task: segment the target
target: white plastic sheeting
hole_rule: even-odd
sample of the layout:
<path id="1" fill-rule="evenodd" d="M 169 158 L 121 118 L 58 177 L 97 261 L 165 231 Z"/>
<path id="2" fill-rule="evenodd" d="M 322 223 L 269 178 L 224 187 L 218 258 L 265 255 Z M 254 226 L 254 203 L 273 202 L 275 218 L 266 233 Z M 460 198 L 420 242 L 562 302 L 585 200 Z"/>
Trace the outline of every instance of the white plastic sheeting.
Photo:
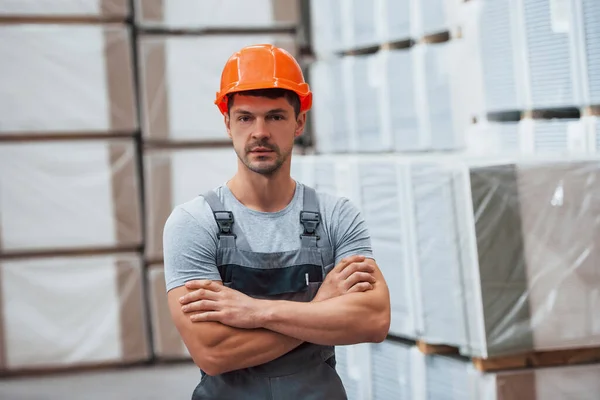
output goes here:
<path id="1" fill-rule="evenodd" d="M 146 179 L 146 217 L 147 221 L 146 244 L 146 256 L 152 260 L 162 259 L 162 234 L 165 222 L 175 206 L 186 202 L 209 190 L 226 183 L 237 172 L 237 156 L 233 148 L 203 148 L 188 148 L 186 149 L 157 149 L 147 150 L 144 156 Z"/>
<path id="2" fill-rule="evenodd" d="M 162 265 L 152 265 L 148 270 L 148 278 L 150 290 L 149 302 L 152 322 L 153 342 L 154 354 L 160 359 L 191 359 L 191 356 L 172 320 L 169 309 L 165 283 L 164 270 Z"/>
<path id="3" fill-rule="evenodd" d="M 371 347 L 367 342 L 362 344 L 343 346 L 336 346 L 336 370 L 343 384 L 347 394 L 348 400 L 368 400 L 372 399 L 371 370 L 370 358 L 371 356 Z"/>
<path id="4" fill-rule="evenodd" d="M 2 0 L 0 3 L 0 16 L 13 17 L 39 16 L 52 17 L 87 17 L 91 16 L 98 17 L 127 17 L 130 13 L 128 0 L 46 0 L 42 1 L 36 0 Z"/>
<path id="5" fill-rule="evenodd" d="M 129 31 L 125 26 L 109 24 L 102 25 L 50 24 L 10 24 L 0 26 L 0 59 L 11 61 L 0 63 L 0 122 L 0 135 L 10 135 L 50 133 L 67 134 L 103 133 L 132 133 L 137 127 L 136 109 L 134 99 L 133 74 Z"/>
<path id="6" fill-rule="evenodd" d="M 214 102 L 215 94 L 219 89 L 219 84 L 223 67 L 231 55 L 245 46 L 260 43 L 271 43 L 286 49 L 295 55 L 294 38 L 290 35 L 252 35 L 190 36 L 143 36 L 140 40 L 140 55 L 142 87 L 143 133 L 146 139 L 153 140 L 208 141 L 221 140 L 228 141 L 223 117 Z"/>
<path id="7" fill-rule="evenodd" d="M 135 254 L 83 256 L 4 260 L 0 261 L 0 283 L 2 310 L 0 321 L 0 334 L 4 339 L 0 369 L 10 371 L 30 369 L 50 369 L 107 363 L 116 364 L 140 361 L 149 357 L 145 310 L 143 304 L 141 258 Z"/>
<path id="8" fill-rule="evenodd" d="M 296 0 L 254 0 L 250 2 L 243 0 L 204 0 L 200 1 L 178 0 L 136 0 L 137 21 L 144 26 L 158 26 L 172 28 L 256 28 L 285 27 L 297 25 L 299 21 L 300 6 Z"/>
<path id="9" fill-rule="evenodd" d="M 133 139 L 121 139 L 3 143 L 0 147 L 0 252 L 18 252 L 78 249 L 98 247 L 131 247 L 140 245 L 142 240 L 141 225 L 141 196 L 138 180 L 137 158 Z"/>

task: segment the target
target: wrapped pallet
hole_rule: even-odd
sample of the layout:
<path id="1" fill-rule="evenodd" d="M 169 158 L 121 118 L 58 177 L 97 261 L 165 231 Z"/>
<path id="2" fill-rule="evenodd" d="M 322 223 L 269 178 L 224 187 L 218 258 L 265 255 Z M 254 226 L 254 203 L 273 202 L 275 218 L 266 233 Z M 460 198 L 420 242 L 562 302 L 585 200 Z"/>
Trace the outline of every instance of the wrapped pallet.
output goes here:
<path id="1" fill-rule="evenodd" d="M 152 261 L 162 261 L 163 228 L 166 221 L 175 206 L 184 203 L 205 192 L 227 182 L 237 172 L 237 156 L 232 147 L 220 148 L 192 148 L 161 149 L 157 148 L 146 150 L 144 157 L 146 180 L 146 220 L 147 224 L 146 241 L 146 258 Z"/>
<path id="2" fill-rule="evenodd" d="M 142 83 L 141 100 L 143 115 L 142 125 L 144 138 L 151 141 L 228 141 L 223 117 L 214 103 L 214 97 L 218 89 L 223 67 L 230 56 L 241 48 L 251 44 L 270 43 L 284 48 L 294 55 L 297 53 L 293 35 L 257 34 L 243 35 L 174 36 L 164 35 L 141 36 L 139 45 L 140 59 L 140 75 Z"/>
<path id="3" fill-rule="evenodd" d="M 528 161 L 490 162 L 467 166 L 456 181 L 456 211 L 461 252 L 461 269 L 468 344 L 462 350 L 463 354 L 484 358 L 527 352 L 572 349 L 600 346 L 600 315 L 597 311 L 600 307 L 600 281 L 597 268 L 600 263 L 600 224 L 597 217 L 600 212 L 600 161 L 591 159 L 563 161 L 549 159 Z"/>
<path id="4" fill-rule="evenodd" d="M 150 284 L 150 306 L 153 334 L 153 346 L 155 355 L 160 359 L 164 360 L 181 359 L 190 359 L 191 357 L 172 320 L 169 309 L 167 297 L 164 270 L 162 265 L 152 265 L 148 270 L 148 277 Z"/>
<path id="5" fill-rule="evenodd" d="M 222 29 L 267 28 L 284 28 L 293 27 L 299 24 L 300 14 L 300 6 L 297 0 L 255 0 L 251 2 L 243 0 L 204 0 L 200 1 L 178 0 L 135 0 L 137 15 L 137 21 L 140 25 L 150 27 L 163 27 L 173 29 L 201 29 L 217 28 Z"/>
<path id="6" fill-rule="evenodd" d="M 594 0 L 578 0 L 575 4 L 580 6 L 574 8 L 572 12 L 577 14 L 577 23 L 573 25 L 573 29 L 578 30 L 579 37 L 584 39 L 579 42 L 578 54 L 580 58 L 577 60 L 583 67 L 582 75 L 583 75 L 582 83 L 583 99 L 584 105 L 596 105 L 600 104 L 600 47 L 598 46 L 600 31 L 600 4 Z"/>
<path id="7" fill-rule="evenodd" d="M 132 134 L 137 128 L 136 106 L 134 101 L 133 66 L 129 29 L 125 25 L 115 24 L 92 25 L 76 24 L 9 24 L 0 26 L 0 59 L 11 61 L 0 63 L 0 124 L 0 136 L 15 136 L 47 134 L 59 135 L 114 134 Z"/>
<path id="8" fill-rule="evenodd" d="M 0 147 L 0 191 L 2 198 L 0 205 L 0 253 L 20 253 L 99 248 L 136 248 L 142 244 L 141 214 L 138 160 L 133 138 L 65 141 L 67 140 L 3 143 Z"/>
<path id="9" fill-rule="evenodd" d="M 360 199 L 361 213 L 368 227 L 375 258 L 389 288 L 391 304 L 391 319 L 390 334 L 405 337 L 416 337 L 416 306 L 414 302 L 414 270 L 415 260 L 410 226 L 412 205 L 405 183 L 407 176 L 407 168 L 393 157 L 384 158 L 380 157 L 374 158 L 359 158 L 355 185 L 360 189 Z"/>
<path id="10" fill-rule="evenodd" d="M 554 155 L 579 154 L 584 154 L 590 152 L 590 145 L 586 130 L 585 124 L 579 119 L 534 119 L 526 118 L 520 121 L 519 138 L 520 153 L 527 154 Z"/>
<path id="11" fill-rule="evenodd" d="M 313 50 L 318 59 L 331 57 L 335 53 L 339 52 L 343 46 L 342 40 L 345 21 L 345 16 L 341 11 L 344 3 L 349 3 L 341 0 L 310 0 L 310 27 Z"/>
<path id="12" fill-rule="evenodd" d="M 0 320 L 0 343 L 3 347 L 0 351 L 0 371 L 45 370 L 104 364 L 124 364 L 147 360 L 150 355 L 146 324 L 147 320 L 142 291 L 142 263 L 138 254 L 125 254 L 4 260 L 0 261 L 0 289 L 2 293 L 2 316 Z"/>
<path id="13" fill-rule="evenodd" d="M 343 346 L 336 346 L 335 350 L 336 356 L 336 370 L 344 386 L 348 399 L 355 400 L 368 400 L 372 398 L 371 369 L 371 365 L 370 361 L 371 355 L 371 351 L 370 344 L 366 343 Z"/>
<path id="14" fill-rule="evenodd" d="M 410 345 L 387 340 L 381 343 L 372 344 L 371 348 L 372 400 L 386 400 L 390 399 L 405 400 L 411 400 L 416 399 L 417 385 L 419 375 L 419 371 L 411 365 L 412 349 Z"/>
<path id="15" fill-rule="evenodd" d="M 5 0 L 0 3 L 0 18 L 50 17 L 71 18 L 91 17 L 100 18 L 121 18 L 124 20 L 130 13 L 128 0 L 46 0 L 42 2 L 35 0 Z"/>

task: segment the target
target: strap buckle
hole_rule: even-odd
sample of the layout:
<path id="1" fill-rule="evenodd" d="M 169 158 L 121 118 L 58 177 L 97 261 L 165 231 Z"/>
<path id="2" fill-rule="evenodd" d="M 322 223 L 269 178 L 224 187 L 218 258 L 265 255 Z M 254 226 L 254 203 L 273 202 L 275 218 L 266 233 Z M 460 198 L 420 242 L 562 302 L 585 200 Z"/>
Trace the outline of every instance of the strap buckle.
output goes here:
<path id="1" fill-rule="evenodd" d="M 300 211 L 300 221 L 304 228 L 304 233 L 300 236 L 317 236 L 317 239 L 319 239 L 319 235 L 316 235 L 316 230 L 321 221 L 321 214 L 318 212 L 304 211 Z"/>
<path id="2" fill-rule="evenodd" d="M 219 227 L 220 231 L 218 235 L 219 239 L 221 235 L 223 235 L 236 237 L 236 235 L 232 233 L 232 226 L 234 222 L 234 217 L 232 211 L 217 211 L 213 213 L 216 221 Z"/>

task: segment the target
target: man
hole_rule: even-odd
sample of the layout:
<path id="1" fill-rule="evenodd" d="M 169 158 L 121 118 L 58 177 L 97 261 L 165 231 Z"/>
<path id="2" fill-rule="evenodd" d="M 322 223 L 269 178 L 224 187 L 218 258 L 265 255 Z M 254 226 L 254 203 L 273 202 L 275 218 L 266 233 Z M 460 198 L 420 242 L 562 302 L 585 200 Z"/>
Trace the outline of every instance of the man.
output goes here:
<path id="1" fill-rule="evenodd" d="M 169 307 L 174 322 L 194 361 L 203 373 L 192 399 L 346 399 L 346 394 L 335 369 L 334 346 L 368 342 L 381 342 L 386 337 L 390 322 L 389 293 L 384 279 L 373 257 L 367 228 L 357 208 L 346 199 L 318 193 L 290 177 L 290 165 L 295 138 L 302 134 L 313 97 L 296 60 L 284 50 L 270 45 L 254 45 L 240 50 L 227 61 L 221 77 L 221 87 L 215 102 L 224 116 L 225 125 L 239 159 L 237 173 L 226 183 L 174 209 L 164 228 L 164 255 Z"/>

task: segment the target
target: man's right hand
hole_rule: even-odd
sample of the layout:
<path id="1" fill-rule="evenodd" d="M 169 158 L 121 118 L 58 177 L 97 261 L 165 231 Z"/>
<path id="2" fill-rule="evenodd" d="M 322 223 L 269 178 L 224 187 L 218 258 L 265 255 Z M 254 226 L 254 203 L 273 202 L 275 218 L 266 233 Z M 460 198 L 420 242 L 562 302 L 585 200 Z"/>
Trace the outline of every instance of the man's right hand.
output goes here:
<path id="1" fill-rule="evenodd" d="M 342 259 L 327 275 L 324 281 L 318 291 L 313 301 L 321 301 L 340 296 L 347 293 L 358 292 L 362 292 L 373 289 L 373 284 L 375 283 L 374 272 L 374 268 L 369 264 L 364 262 L 365 256 L 356 255 Z"/>

